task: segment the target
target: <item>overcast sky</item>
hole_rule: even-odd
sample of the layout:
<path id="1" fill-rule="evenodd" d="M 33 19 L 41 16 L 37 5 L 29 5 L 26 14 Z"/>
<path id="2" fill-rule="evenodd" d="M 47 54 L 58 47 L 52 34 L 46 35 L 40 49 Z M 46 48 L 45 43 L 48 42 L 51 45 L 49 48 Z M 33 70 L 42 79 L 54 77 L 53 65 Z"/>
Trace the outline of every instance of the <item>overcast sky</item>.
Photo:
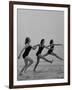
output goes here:
<path id="1" fill-rule="evenodd" d="M 41 39 L 44 38 L 46 42 L 45 44 L 47 45 L 49 44 L 49 40 L 52 39 L 54 39 L 54 42 L 57 43 L 64 43 L 64 12 L 62 11 L 42 10 L 35 10 L 21 9 L 17 9 L 17 29 L 18 33 L 17 31 L 18 42 L 17 43 L 18 51 L 19 53 L 22 48 L 23 48 L 25 39 L 26 37 L 30 37 L 31 39 L 31 44 L 34 45 L 40 42 Z M 61 53 L 63 52 L 63 48 L 60 48 L 58 52 Z"/>

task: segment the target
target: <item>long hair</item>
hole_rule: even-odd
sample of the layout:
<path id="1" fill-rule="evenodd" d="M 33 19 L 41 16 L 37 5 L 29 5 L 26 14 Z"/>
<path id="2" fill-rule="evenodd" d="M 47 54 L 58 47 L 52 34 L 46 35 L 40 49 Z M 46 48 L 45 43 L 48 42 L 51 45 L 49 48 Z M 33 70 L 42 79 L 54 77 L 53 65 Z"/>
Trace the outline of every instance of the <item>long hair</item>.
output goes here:
<path id="1" fill-rule="evenodd" d="M 28 37 L 26 37 L 25 41 L 25 45 L 26 44 L 30 42 L 30 38 Z"/>

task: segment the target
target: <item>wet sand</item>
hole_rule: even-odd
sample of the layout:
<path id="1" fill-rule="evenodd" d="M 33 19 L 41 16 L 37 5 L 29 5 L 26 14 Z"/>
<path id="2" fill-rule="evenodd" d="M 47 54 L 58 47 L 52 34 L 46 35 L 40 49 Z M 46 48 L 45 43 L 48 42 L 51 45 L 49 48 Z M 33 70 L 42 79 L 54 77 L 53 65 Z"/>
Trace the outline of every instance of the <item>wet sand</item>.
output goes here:
<path id="1" fill-rule="evenodd" d="M 18 81 L 25 80 L 34 80 L 47 79 L 60 79 L 64 78 L 64 65 L 63 61 L 61 61 L 57 63 L 55 63 L 55 61 L 51 64 L 44 61 L 41 61 L 38 66 L 35 73 L 33 70 L 33 69 L 35 65 L 36 62 L 34 62 L 34 64 L 29 67 L 26 72 L 23 72 L 22 75 L 19 75 L 19 73 L 24 64 L 23 61 L 24 60 L 19 60 L 21 61 L 18 61 L 17 75 L 17 79 Z"/>

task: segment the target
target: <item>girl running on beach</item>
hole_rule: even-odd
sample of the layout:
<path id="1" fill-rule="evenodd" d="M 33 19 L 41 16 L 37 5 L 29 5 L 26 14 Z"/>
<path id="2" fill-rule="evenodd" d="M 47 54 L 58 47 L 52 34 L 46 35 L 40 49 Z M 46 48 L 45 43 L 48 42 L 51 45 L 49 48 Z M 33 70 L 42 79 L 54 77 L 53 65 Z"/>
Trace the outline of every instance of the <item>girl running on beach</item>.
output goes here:
<path id="1" fill-rule="evenodd" d="M 54 44 L 54 42 L 52 38 L 50 41 L 50 45 L 47 46 L 48 50 L 49 49 L 46 54 L 43 55 L 44 57 L 48 55 L 50 55 L 54 56 L 59 59 L 62 60 L 64 60 L 52 51 L 54 51 L 54 47 L 57 46 L 63 45 L 61 44 Z"/>
<path id="2" fill-rule="evenodd" d="M 23 51 L 24 51 L 23 55 L 22 56 L 24 60 L 25 64 L 22 69 L 21 68 L 20 75 L 21 75 L 23 71 L 25 72 L 28 68 L 29 67 L 33 64 L 33 60 L 32 60 L 30 56 L 29 58 L 29 54 L 31 50 L 31 49 L 35 50 L 35 47 L 32 47 L 30 44 L 31 41 L 29 37 L 28 36 L 25 40 L 25 46 L 21 51 L 18 57 L 18 60 L 20 58 Z"/>
<path id="3" fill-rule="evenodd" d="M 49 63 L 52 63 L 53 61 L 54 60 L 51 61 L 47 59 L 43 56 L 41 54 L 44 48 L 48 48 L 44 45 L 45 41 L 43 38 L 40 43 L 41 44 L 36 45 L 36 48 L 38 46 L 39 47 L 37 53 L 36 54 L 37 58 L 37 62 L 34 68 L 34 71 L 36 71 L 36 69 L 40 61 L 40 59 L 42 59 Z"/>

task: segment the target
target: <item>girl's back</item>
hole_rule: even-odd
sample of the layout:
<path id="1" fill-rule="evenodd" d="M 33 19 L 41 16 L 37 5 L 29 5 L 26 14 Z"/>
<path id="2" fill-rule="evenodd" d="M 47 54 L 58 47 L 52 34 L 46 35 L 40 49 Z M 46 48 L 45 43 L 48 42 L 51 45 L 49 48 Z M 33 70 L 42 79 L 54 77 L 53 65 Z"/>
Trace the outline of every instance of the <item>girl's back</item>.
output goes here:
<path id="1" fill-rule="evenodd" d="M 24 57 L 28 56 L 29 53 L 32 47 L 30 44 L 29 46 L 27 46 L 23 54 L 23 58 L 26 58 Z"/>

